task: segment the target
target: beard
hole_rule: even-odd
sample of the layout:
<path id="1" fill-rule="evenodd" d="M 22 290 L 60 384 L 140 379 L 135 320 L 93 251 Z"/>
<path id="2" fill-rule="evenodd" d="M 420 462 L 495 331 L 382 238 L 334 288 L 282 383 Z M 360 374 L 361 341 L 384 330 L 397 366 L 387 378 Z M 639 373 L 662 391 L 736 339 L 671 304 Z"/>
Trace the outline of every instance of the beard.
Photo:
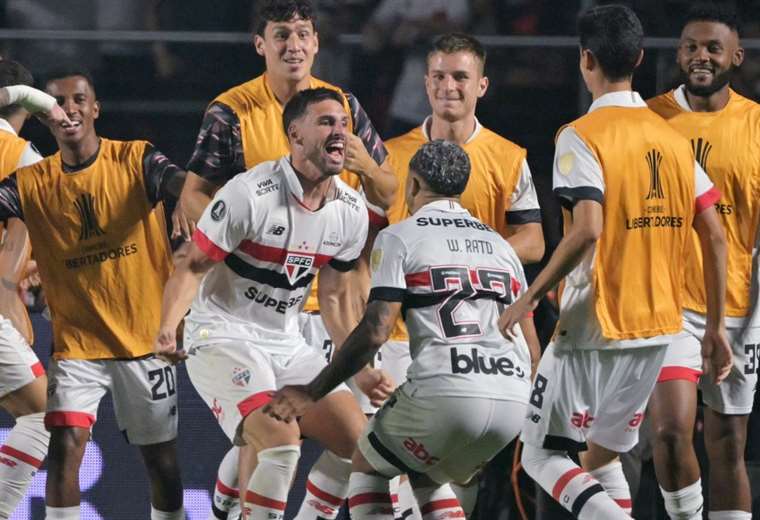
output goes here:
<path id="1" fill-rule="evenodd" d="M 730 82 L 733 72 L 733 66 L 719 74 L 714 74 L 713 81 L 707 85 L 695 85 L 690 82 L 688 74 L 685 74 L 686 77 L 684 83 L 686 90 L 691 94 L 698 97 L 708 97 L 720 90 Z"/>

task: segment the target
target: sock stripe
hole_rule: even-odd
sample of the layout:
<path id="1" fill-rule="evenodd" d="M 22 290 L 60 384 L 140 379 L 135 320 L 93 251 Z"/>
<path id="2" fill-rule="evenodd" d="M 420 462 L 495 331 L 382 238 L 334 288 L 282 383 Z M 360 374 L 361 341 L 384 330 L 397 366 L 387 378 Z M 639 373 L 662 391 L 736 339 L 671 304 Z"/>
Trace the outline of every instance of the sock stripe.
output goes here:
<path id="1" fill-rule="evenodd" d="M 216 484 L 216 488 L 220 493 L 233 498 L 239 498 L 239 491 L 224 484 L 221 480 L 217 479 Z"/>
<path id="2" fill-rule="evenodd" d="M 578 517 L 582 509 L 588 500 L 593 496 L 599 493 L 605 493 L 604 489 L 601 485 L 597 483 L 587 488 L 578 495 L 572 505 L 571 511 L 574 517 Z"/>
<path id="3" fill-rule="evenodd" d="M 32 456 L 28 454 L 18 450 L 8 445 L 0 446 L 0 453 L 13 457 L 18 460 L 28 465 L 38 468 L 42 465 L 43 461 Z"/>
<path id="4" fill-rule="evenodd" d="M 373 493 L 362 493 L 349 498 L 349 508 L 351 508 L 365 504 L 372 503 L 381 503 L 391 505 L 391 499 L 389 493 L 383 493 L 375 492 Z"/>
<path id="5" fill-rule="evenodd" d="M 334 506 L 338 507 L 343 504 L 344 498 L 338 497 L 331 494 L 317 487 L 311 480 L 307 480 L 306 488 L 308 492 L 315 496 L 315 497 L 328 503 Z"/>
<path id="6" fill-rule="evenodd" d="M 432 512 L 437 511 L 443 509 L 448 509 L 452 508 L 461 509 L 459 501 L 455 498 L 445 499 L 432 501 L 426 504 L 422 507 L 420 511 L 423 516 Z"/>
<path id="7" fill-rule="evenodd" d="M 286 502 L 275 500 L 258 494 L 254 492 L 249 490 L 246 494 L 246 502 L 257 506 L 284 511 L 286 508 Z"/>
<path id="8" fill-rule="evenodd" d="M 632 508 L 632 500 L 630 499 L 613 499 L 620 507 L 624 509 L 628 509 Z"/>
<path id="9" fill-rule="evenodd" d="M 569 482 L 575 477 L 580 474 L 585 472 L 579 466 L 568 471 L 561 476 L 556 482 L 554 486 L 552 491 L 552 495 L 555 500 L 559 502 L 561 494 Z"/>
<path id="10" fill-rule="evenodd" d="M 399 500 L 398 494 L 391 494 L 390 496 L 392 504 L 396 504 L 400 501 Z"/>

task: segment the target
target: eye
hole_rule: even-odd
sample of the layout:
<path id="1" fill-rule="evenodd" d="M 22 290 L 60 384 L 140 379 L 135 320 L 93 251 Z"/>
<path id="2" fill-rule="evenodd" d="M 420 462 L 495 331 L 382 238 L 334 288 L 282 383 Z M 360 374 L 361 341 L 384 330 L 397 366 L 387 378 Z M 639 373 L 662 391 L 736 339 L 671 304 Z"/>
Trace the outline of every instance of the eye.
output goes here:
<path id="1" fill-rule="evenodd" d="M 721 52 L 722 51 L 722 47 L 718 44 L 710 44 L 708 47 L 708 51 L 711 53 L 717 54 Z"/>

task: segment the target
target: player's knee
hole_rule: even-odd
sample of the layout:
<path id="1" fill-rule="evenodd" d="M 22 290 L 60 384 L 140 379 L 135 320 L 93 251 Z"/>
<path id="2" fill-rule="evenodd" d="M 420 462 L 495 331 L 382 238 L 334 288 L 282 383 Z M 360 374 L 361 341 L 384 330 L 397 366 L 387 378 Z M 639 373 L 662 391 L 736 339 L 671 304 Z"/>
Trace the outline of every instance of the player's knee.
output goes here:
<path id="1" fill-rule="evenodd" d="M 248 415 L 244 420 L 242 428 L 242 436 L 245 443 L 254 447 L 257 451 L 282 446 L 300 444 L 300 430 L 296 422 L 292 421 L 288 423 L 274 419 L 259 410 Z"/>
<path id="2" fill-rule="evenodd" d="M 664 420 L 657 423 L 653 429 L 653 439 L 655 443 L 665 448 L 669 451 L 678 451 L 683 448 L 691 446 L 693 437 L 693 427 L 684 425 L 674 420 Z"/>
<path id="3" fill-rule="evenodd" d="M 176 451 L 176 444 L 174 440 L 168 442 L 159 444 L 142 446 L 140 447 L 146 467 L 151 475 L 160 478 L 175 478 L 179 472 L 179 468 Z"/>

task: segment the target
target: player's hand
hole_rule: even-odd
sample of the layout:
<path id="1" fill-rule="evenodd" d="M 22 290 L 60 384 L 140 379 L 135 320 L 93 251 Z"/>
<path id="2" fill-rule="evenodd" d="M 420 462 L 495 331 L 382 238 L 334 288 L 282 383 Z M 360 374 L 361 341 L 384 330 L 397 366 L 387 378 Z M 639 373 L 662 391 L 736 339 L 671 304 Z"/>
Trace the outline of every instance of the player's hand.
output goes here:
<path id="1" fill-rule="evenodd" d="M 41 285 L 41 280 L 37 264 L 35 260 L 29 260 L 24 269 L 23 277 L 19 283 L 19 288 L 24 291 L 27 291 L 34 287 L 37 287 Z"/>
<path id="2" fill-rule="evenodd" d="M 154 352 L 157 357 L 171 364 L 176 364 L 188 358 L 185 350 L 179 349 L 177 347 L 176 334 L 176 329 L 162 327 L 154 343 Z"/>
<path id="3" fill-rule="evenodd" d="M 702 350 L 703 368 L 703 372 L 705 376 L 710 376 L 714 384 L 720 384 L 729 374 L 733 365 L 733 355 L 731 347 L 727 337 L 726 328 L 722 326 L 717 329 L 707 329 L 703 338 L 701 346 Z"/>
<path id="4" fill-rule="evenodd" d="M 48 126 L 58 126 L 64 123 L 68 125 L 72 124 L 70 120 L 61 106 L 56 104 L 48 111 L 38 112 L 34 114 L 42 123 Z"/>
<path id="5" fill-rule="evenodd" d="M 346 135 L 346 143 L 344 168 L 361 176 L 365 175 L 377 166 L 377 165 L 367 151 L 363 141 L 357 136 L 350 133 Z"/>
<path id="6" fill-rule="evenodd" d="M 193 234 L 196 228 L 196 222 L 187 215 L 180 199 L 177 204 L 171 216 L 172 226 L 172 230 L 171 239 L 181 237 L 186 241 L 190 241 Z"/>
<path id="7" fill-rule="evenodd" d="M 385 370 L 368 367 L 360 371 L 354 376 L 354 380 L 359 389 L 368 396 L 372 405 L 378 408 L 392 394 L 396 386 L 391 376 Z"/>
<path id="8" fill-rule="evenodd" d="M 530 300 L 525 293 L 505 309 L 499 319 L 498 324 L 499 329 L 504 337 L 510 340 L 515 340 L 516 334 L 514 328 L 521 320 L 535 309 L 538 302 Z"/>
<path id="9" fill-rule="evenodd" d="M 271 401 L 263 408 L 263 412 L 277 420 L 289 423 L 293 420 L 303 416 L 306 412 L 315 402 L 308 393 L 305 385 L 294 385 L 290 386 L 286 386 L 276 392 Z"/>

